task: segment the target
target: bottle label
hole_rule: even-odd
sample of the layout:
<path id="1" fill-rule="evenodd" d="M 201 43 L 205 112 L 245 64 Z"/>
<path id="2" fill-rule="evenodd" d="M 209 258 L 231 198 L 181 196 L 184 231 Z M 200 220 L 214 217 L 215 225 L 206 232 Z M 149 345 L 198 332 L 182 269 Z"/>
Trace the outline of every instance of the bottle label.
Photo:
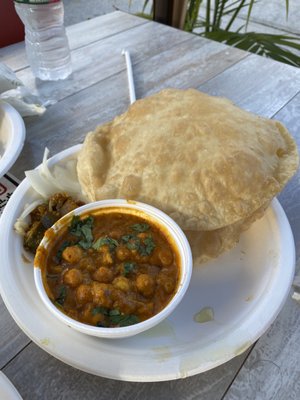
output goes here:
<path id="1" fill-rule="evenodd" d="M 30 4 L 48 4 L 58 2 L 62 0 L 13 0 L 17 3 Z"/>

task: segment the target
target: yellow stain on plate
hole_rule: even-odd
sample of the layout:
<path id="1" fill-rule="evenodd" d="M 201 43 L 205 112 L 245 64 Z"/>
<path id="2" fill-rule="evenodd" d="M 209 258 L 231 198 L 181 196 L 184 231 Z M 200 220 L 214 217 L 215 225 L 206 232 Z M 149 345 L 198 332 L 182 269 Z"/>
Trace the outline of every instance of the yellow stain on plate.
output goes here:
<path id="1" fill-rule="evenodd" d="M 148 337 L 152 338 L 165 337 L 169 337 L 176 338 L 175 330 L 171 323 L 170 323 L 166 320 L 164 321 L 163 321 L 159 324 L 148 330 L 140 334 L 140 336 Z"/>
<path id="2" fill-rule="evenodd" d="M 245 342 L 242 346 L 241 346 L 234 351 L 235 355 L 236 356 L 237 356 L 245 352 L 252 344 L 252 342 L 250 341 Z"/>
<path id="3" fill-rule="evenodd" d="M 45 338 L 40 340 L 40 344 L 45 346 L 49 346 L 50 342 L 50 339 L 49 338 Z"/>
<path id="4" fill-rule="evenodd" d="M 130 199 L 126 199 L 126 201 L 129 205 L 130 204 L 136 205 L 138 203 L 135 201 Z"/>
<path id="5" fill-rule="evenodd" d="M 204 323 L 215 320 L 214 319 L 214 312 L 213 308 L 209 307 L 205 307 L 195 314 L 194 315 L 193 320 L 197 323 Z"/>
<path id="6" fill-rule="evenodd" d="M 159 362 L 164 362 L 171 358 L 172 356 L 172 354 L 169 347 L 167 346 L 156 346 L 158 347 L 153 347 L 152 350 L 154 353 L 154 358 Z"/>

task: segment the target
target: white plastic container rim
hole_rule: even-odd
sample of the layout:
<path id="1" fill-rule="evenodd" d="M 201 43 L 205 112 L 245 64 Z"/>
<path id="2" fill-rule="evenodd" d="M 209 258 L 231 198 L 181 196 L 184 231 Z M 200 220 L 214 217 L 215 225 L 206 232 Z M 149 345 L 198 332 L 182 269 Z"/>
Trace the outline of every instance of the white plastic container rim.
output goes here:
<path id="1" fill-rule="evenodd" d="M 25 139 L 25 135 L 26 131 L 24 122 L 21 116 L 10 104 L 0 101 L 0 117 L 4 111 L 4 116 L 3 120 L 0 125 L 9 123 L 9 128 L 5 128 L 5 135 L 0 137 L 1 145 L 4 149 L 4 151 L 0 158 L 0 178 L 10 169 L 18 157 L 23 147 Z M 0 127 L 1 131 L 3 129 L 1 125 Z"/>
<path id="2" fill-rule="evenodd" d="M 148 319 L 139 323 L 125 327 L 108 328 L 96 327 L 79 322 L 69 317 L 58 309 L 50 300 L 43 285 L 41 269 L 38 265 L 34 264 L 34 278 L 37 290 L 42 300 L 51 313 L 55 315 L 60 320 L 69 326 L 83 333 L 94 336 L 113 339 L 132 336 L 142 332 L 156 325 L 170 315 L 182 300 L 188 288 L 192 273 L 193 263 L 191 249 L 188 240 L 178 224 L 162 211 L 154 207 L 144 203 L 119 199 L 114 199 L 110 200 L 103 200 L 81 206 L 62 218 L 69 220 L 69 216 L 76 215 L 87 214 L 98 209 L 107 208 L 121 208 L 137 210 L 145 214 L 146 219 L 148 215 L 160 225 L 164 226 L 173 239 L 177 247 L 180 256 L 181 264 L 181 271 L 180 278 L 175 295 L 166 306 L 159 313 Z M 60 220 L 51 228 L 58 232 L 66 225 Z M 47 249 L 48 241 L 45 236 L 40 245 Z"/>

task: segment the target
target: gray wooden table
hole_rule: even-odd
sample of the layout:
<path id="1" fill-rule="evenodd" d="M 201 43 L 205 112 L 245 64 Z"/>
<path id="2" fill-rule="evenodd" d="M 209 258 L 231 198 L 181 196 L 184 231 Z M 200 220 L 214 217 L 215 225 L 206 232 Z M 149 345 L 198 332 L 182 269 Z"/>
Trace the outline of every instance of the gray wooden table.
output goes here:
<path id="1" fill-rule="evenodd" d="M 72 145 L 82 142 L 87 131 L 125 111 L 129 104 L 125 62 L 120 55 L 123 47 L 131 51 L 137 98 L 141 98 L 166 87 L 188 88 L 193 87 L 214 95 L 226 96 L 245 109 L 266 117 L 278 119 L 286 125 L 300 146 L 300 70 L 292 67 L 152 22 L 119 12 L 116 12 L 68 27 L 68 32 L 72 53 L 74 73 L 69 80 L 54 83 L 35 81 L 27 64 L 23 43 L 0 49 L 0 61 L 4 62 L 17 72 L 17 76 L 27 85 L 36 90 L 43 99 L 52 102 L 46 113 L 40 118 L 26 118 L 27 135 L 25 146 L 19 158 L 10 172 L 20 179 L 24 178 L 24 171 L 40 164 L 45 146 L 54 154 Z M 22 397 L 29 400 L 40 399 L 162 399 L 255 400 L 284 400 L 300 398 L 300 307 L 290 297 L 275 322 L 250 350 L 213 370 L 188 378 L 174 381 L 157 383 L 133 383 L 110 380 L 88 374 L 75 369 L 54 358 L 34 344 L 17 326 L 0 298 L 0 368 L 18 389 Z M 295 237 L 297 262 L 299 268 L 300 244 L 300 190 L 298 173 L 287 186 L 279 198 L 289 219 Z"/>

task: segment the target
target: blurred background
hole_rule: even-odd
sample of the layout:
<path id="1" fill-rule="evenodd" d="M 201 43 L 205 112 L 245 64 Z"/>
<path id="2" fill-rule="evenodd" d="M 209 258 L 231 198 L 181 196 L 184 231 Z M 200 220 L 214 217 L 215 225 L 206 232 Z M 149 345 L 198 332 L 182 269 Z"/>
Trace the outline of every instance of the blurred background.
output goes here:
<path id="1" fill-rule="evenodd" d="M 70 25 L 108 13 L 119 10 L 152 19 L 156 9 L 163 3 L 168 4 L 184 4 L 184 15 L 182 28 L 195 34 L 202 36 L 261 55 L 296 66 L 300 68 L 300 0 L 156 0 L 156 8 L 154 6 L 154 0 L 64 0 L 65 16 L 65 26 Z M 23 26 L 16 15 L 14 9 L 13 0 L 0 0 L 0 47 L 23 40 L 24 36 Z"/>

